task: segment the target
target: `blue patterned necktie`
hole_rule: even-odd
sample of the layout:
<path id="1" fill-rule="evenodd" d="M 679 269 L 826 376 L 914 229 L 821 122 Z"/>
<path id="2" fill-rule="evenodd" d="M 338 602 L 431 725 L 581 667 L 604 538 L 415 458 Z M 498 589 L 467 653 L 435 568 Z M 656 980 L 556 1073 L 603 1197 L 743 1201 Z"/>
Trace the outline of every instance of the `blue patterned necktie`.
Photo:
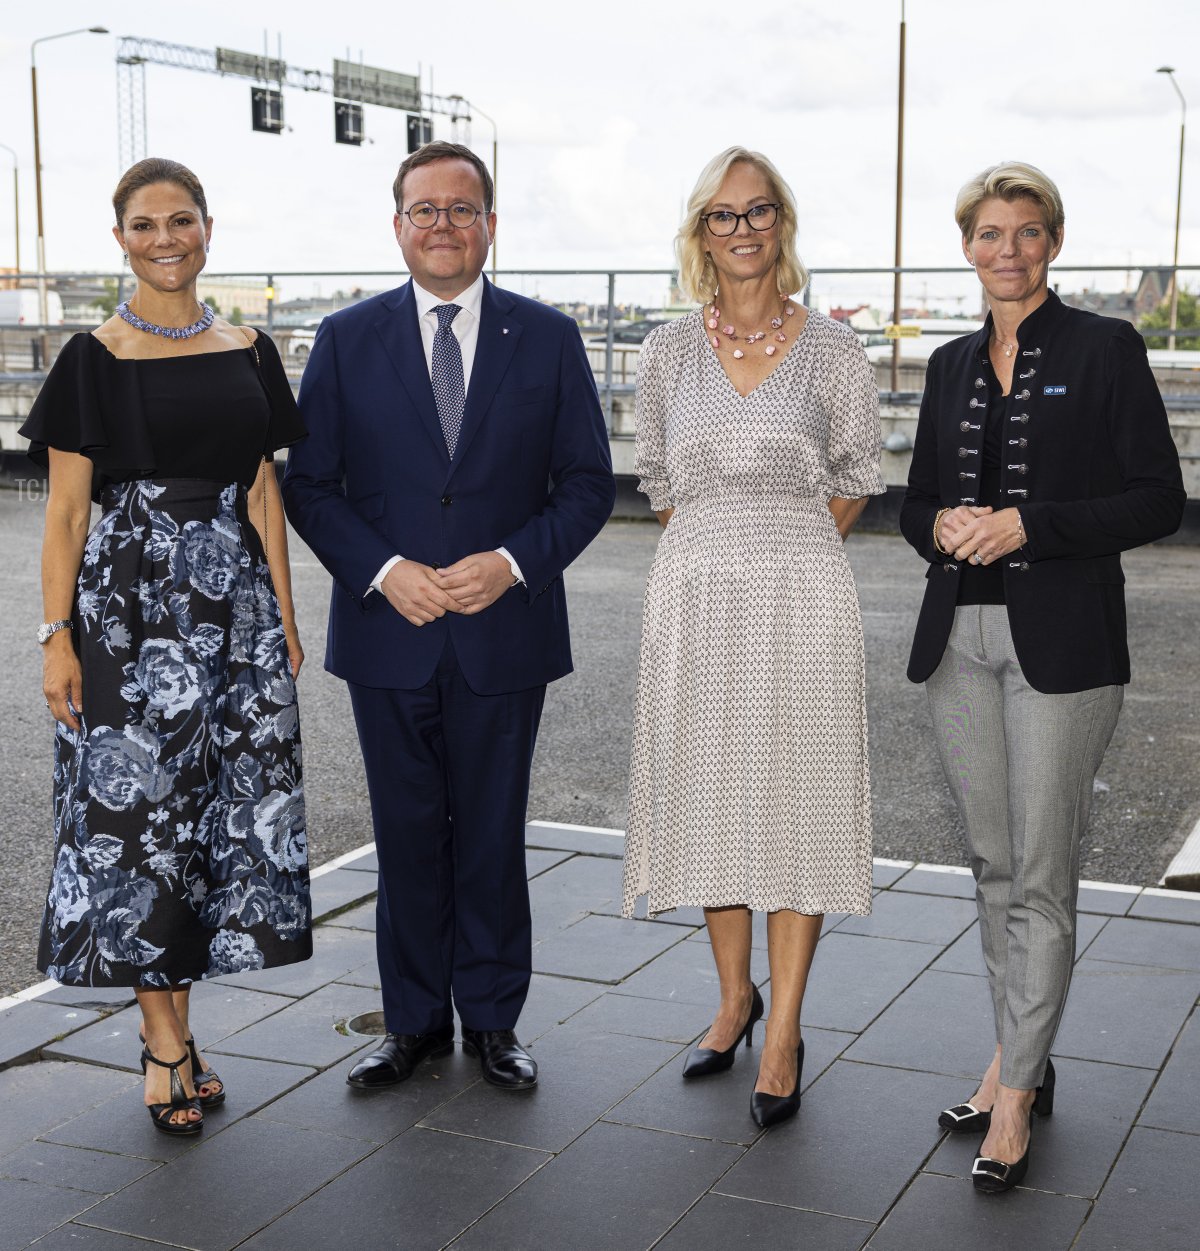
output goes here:
<path id="1" fill-rule="evenodd" d="M 465 402 L 464 370 L 460 345 L 452 329 L 453 320 L 461 310 L 459 306 L 451 303 L 438 306 L 434 309 L 438 320 L 438 326 L 433 338 L 431 368 L 431 380 L 441 428 L 452 459 L 462 427 Z"/>

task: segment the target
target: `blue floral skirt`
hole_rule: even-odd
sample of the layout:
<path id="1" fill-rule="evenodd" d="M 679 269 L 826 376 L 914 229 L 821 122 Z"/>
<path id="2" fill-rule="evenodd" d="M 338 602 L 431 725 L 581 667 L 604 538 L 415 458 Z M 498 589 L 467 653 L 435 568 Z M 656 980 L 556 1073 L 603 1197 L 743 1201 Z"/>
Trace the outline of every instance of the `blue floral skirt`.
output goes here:
<path id="1" fill-rule="evenodd" d="M 103 514 L 88 536 L 78 582 L 73 638 L 82 663 L 82 732 L 58 725 L 55 742 L 54 801 L 56 851 L 39 950 L 39 969 L 63 983 L 156 988 L 307 959 L 311 954 L 311 915 L 298 710 L 279 609 L 258 534 L 248 520 L 245 488 L 199 479 L 127 481 L 104 489 Z"/>

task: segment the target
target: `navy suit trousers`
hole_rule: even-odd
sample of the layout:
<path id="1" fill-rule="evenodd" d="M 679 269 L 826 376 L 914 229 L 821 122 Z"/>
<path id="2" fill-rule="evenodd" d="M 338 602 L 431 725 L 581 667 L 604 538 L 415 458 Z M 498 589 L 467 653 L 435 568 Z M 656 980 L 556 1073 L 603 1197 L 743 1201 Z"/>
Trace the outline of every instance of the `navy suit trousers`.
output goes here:
<path id="1" fill-rule="evenodd" d="M 379 866 L 377 945 L 386 1028 L 389 1032 L 421 1034 L 452 1024 L 454 1007 L 466 1029 L 480 1030 L 515 1029 L 528 989 L 531 970 L 531 929 L 524 842 L 530 771 L 546 686 L 497 695 L 479 696 L 466 684 L 447 633 L 447 641 L 431 681 L 416 690 L 383 689 L 348 683 L 366 770 Z"/>

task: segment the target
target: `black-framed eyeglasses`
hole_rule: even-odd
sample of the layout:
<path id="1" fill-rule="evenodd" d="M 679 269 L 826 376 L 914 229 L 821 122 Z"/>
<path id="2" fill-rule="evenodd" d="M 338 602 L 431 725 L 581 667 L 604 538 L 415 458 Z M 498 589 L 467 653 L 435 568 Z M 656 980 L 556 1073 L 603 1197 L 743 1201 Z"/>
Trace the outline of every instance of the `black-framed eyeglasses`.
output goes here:
<path id="1" fill-rule="evenodd" d="M 700 215 L 700 220 L 704 221 L 710 233 L 718 237 L 724 237 L 734 234 L 737 230 L 739 221 L 745 220 L 750 228 L 757 231 L 764 231 L 771 228 L 777 221 L 780 204 L 774 203 L 755 205 L 744 213 L 737 214 L 727 210 L 716 210 L 709 213 Z"/>
<path id="2" fill-rule="evenodd" d="M 445 208 L 441 208 L 430 202 L 419 202 L 403 212 L 413 226 L 419 229 L 429 229 L 435 226 L 444 212 L 449 224 L 455 228 L 464 229 L 474 225 L 479 216 L 479 210 L 474 206 L 465 202 L 456 202 Z"/>

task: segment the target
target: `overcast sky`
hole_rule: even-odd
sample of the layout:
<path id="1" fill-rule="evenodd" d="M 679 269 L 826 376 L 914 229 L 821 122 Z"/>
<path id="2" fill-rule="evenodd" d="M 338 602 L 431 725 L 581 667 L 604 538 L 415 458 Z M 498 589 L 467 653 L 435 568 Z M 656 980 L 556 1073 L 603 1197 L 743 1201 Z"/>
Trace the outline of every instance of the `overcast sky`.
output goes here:
<path id="1" fill-rule="evenodd" d="M 20 156 L 22 266 L 34 267 L 35 224 L 29 65 L 31 40 L 77 26 L 106 25 L 111 35 L 81 35 L 37 46 L 48 266 L 60 269 L 109 269 L 120 259 L 109 232 L 111 191 L 118 175 L 116 36 L 133 35 L 193 46 L 262 50 L 264 17 L 283 12 L 282 51 L 288 64 L 328 70 L 335 55 L 411 74 L 432 69 L 434 90 L 475 100 L 500 126 L 499 239 L 501 268 L 667 268 L 682 201 L 706 159 L 733 142 L 767 152 L 790 181 L 800 205 L 802 255 L 814 268 L 892 264 L 899 0 L 865 0 L 835 7 L 826 0 L 567 3 L 535 0 L 509 5 L 471 0 L 417 4 L 291 0 L 287 5 L 208 4 L 136 6 L 69 0 L 48 5 L 6 3 L 0 46 L 0 139 Z M 981 167 L 1008 157 L 1037 163 L 1059 182 L 1068 212 L 1063 265 L 1142 265 L 1171 259 L 1181 107 L 1160 65 L 1174 63 L 1182 92 L 1200 107 L 1200 5 L 1193 0 L 1053 0 L 1032 7 L 972 0 L 909 0 L 904 249 L 906 264 L 962 265 L 952 211 L 956 188 Z M 290 91 L 284 96 L 288 134 L 270 137 L 250 131 L 250 80 L 151 66 L 146 69 L 150 153 L 182 160 L 201 176 L 215 222 L 211 270 L 382 270 L 397 267 L 389 188 L 405 144 L 404 114 L 368 106 L 365 130 L 374 143 L 357 148 L 334 145 L 331 97 Z M 1181 261 L 1200 261 L 1200 145 L 1197 138 L 1185 164 Z M 817 289 L 840 294 L 887 292 L 887 280 L 824 280 Z M 11 193 L 0 195 L 0 264 L 12 264 Z M 480 118 L 470 141 L 490 161 L 492 131 Z M 1063 273 L 1063 289 L 1123 282 Z M 558 294 L 554 282 L 512 279 L 510 286 Z M 575 279 L 566 285 L 584 296 L 600 294 L 600 285 Z M 282 295 L 313 289 L 312 280 L 287 280 Z M 929 279 L 929 294 L 971 286 Z M 8 187 L 8 155 L 0 151 L 0 187 Z M 906 289 L 915 300 L 924 284 L 914 277 Z"/>

